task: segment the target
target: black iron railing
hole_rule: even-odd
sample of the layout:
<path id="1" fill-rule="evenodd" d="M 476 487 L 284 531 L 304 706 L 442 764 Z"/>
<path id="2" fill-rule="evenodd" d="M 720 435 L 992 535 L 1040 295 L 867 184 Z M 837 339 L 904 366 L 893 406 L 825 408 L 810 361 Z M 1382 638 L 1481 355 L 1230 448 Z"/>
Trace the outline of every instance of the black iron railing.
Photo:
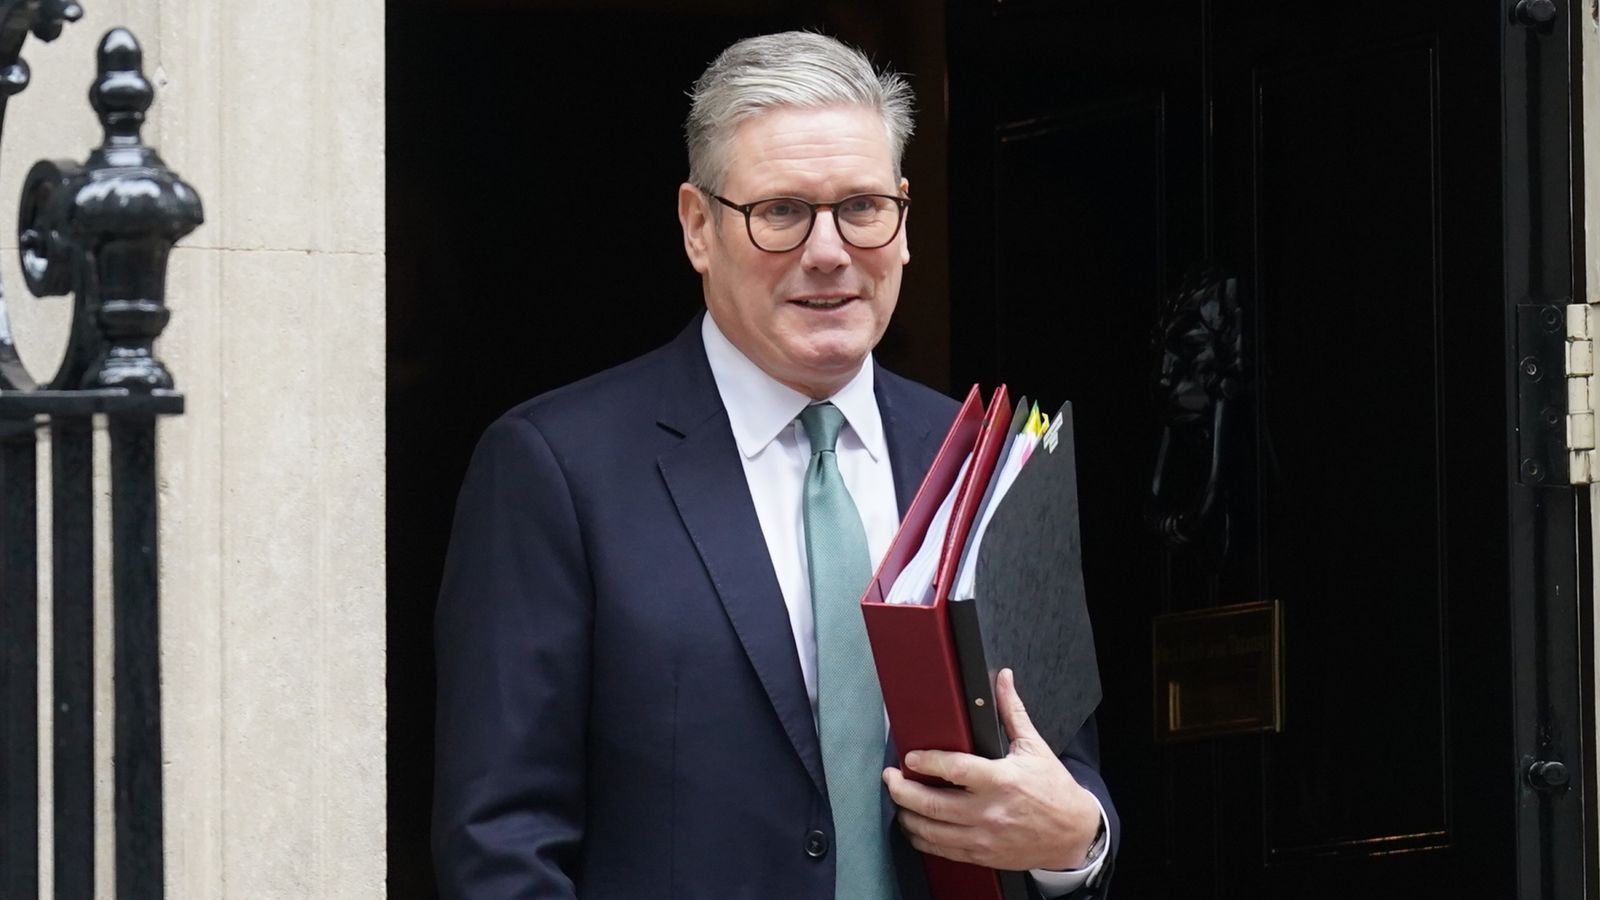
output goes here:
<path id="1" fill-rule="evenodd" d="M 37 436 L 47 427 L 51 447 L 52 683 L 54 886 L 58 898 L 88 898 L 94 894 L 93 598 L 94 568 L 93 428 L 96 415 L 105 417 L 110 452 L 114 673 L 114 769 L 117 896 L 123 900 L 163 896 L 163 867 L 155 428 L 157 416 L 182 413 L 183 398 L 151 347 L 170 317 L 164 301 L 167 258 L 174 243 L 202 223 L 200 198 L 141 141 L 140 131 L 155 91 L 142 72 L 142 52 L 131 32 L 115 28 L 101 40 L 90 101 L 104 128 L 104 142 L 82 163 L 40 160 L 26 177 L 19 213 L 18 240 L 26 284 L 37 297 L 74 296 L 69 349 L 49 382 L 39 382 L 23 367 L 0 294 L 0 898 L 36 898 L 39 890 L 38 645 Z M 27 86 L 30 72 L 19 54 L 28 33 L 49 42 L 83 11 L 73 0 L 0 0 L 0 126 L 6 98 Z"/>

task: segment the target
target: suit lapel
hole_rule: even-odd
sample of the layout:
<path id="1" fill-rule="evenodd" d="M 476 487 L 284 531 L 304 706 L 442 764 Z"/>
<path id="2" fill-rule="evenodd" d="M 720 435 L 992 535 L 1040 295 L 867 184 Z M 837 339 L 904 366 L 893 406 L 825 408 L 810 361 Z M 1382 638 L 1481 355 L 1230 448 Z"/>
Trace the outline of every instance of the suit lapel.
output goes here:
<path id="1" fill-rule="evenodd" d="M 874 375 L 875 392 L 882 419 L 892 467 L 899 514 L 903 518 L 938 450 L 944 436 L 943 431 L 936 433 L 926 417 L 913 414 L 905 380 L 877 366 Z"/>
<path id="2" fill-rule="evenodd" d="M 668 379 L 658 423 L 683 439 L 657 457 L 662 477 L 750 662 L 800 759 L 820 792 L 825 792 L 819 744 L 785 603 L 775 574 L 728 421 L 704 355 L 698 317 L 672 345 L 681 377 Z"/>

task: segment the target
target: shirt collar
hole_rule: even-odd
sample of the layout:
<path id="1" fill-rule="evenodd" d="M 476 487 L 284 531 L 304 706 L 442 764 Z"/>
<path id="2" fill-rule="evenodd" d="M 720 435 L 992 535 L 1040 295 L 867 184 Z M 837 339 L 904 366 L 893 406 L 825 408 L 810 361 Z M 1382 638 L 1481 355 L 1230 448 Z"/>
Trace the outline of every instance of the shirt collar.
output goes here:
<path id="1" fill-rule="evenodd" d="M 712 374 L 727 413 L 734 437 L 743 457 L 753 458 L 791 425 L 803 408 L 812 402 L 810 398 L 777 381 L 757 366 L 722 333 L 708 312 L 702 320 L 702 337 Z M 880 414 L 874 392 L 874 366 L 870 353 L 859 371 L 843 388 L 827 399 L 839 409 L 874 461 L 882 461 L 887 451 Z"/>

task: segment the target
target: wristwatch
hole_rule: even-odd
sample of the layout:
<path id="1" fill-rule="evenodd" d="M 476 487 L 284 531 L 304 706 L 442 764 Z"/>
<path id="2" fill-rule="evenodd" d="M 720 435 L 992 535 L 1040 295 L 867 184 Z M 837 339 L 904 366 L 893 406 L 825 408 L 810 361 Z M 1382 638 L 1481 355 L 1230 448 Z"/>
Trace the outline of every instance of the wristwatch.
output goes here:
<path id="1" fill-rule="evenodd" d="M 1096 864 L 1105 852 L 1109 843 L 1109 836 L 1104 818 L 1102 817 L 1095 836 L 1086 854 L 1085 861 L 1081 868 L 1086 869 Z"/>

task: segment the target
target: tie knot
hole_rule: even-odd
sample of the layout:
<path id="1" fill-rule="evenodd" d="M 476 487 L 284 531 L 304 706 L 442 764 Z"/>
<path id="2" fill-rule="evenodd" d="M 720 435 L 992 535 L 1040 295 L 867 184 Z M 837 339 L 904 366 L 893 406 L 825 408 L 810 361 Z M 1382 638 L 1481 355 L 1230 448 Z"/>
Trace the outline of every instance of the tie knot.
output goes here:
<path id="1" fill-rule="evenodd" d="M 834 451 L 837 439 L 844 423 L 844 414 L 830 402 L 808 405 L 800 414 L 799 419 L 807 434 L 813 453 L 824 451 Z"/>

